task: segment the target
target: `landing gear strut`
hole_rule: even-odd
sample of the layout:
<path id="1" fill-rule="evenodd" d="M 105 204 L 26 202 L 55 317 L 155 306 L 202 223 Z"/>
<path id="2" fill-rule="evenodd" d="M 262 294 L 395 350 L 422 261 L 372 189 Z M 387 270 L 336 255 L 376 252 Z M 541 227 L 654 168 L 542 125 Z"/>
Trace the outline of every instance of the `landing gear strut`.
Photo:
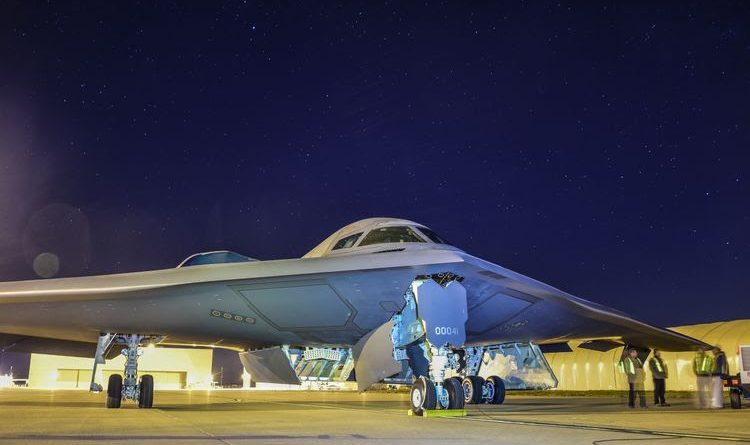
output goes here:
<path id="1" fill-rule="evenodd" d="M 505 398 L 505 383 L 499 376 L 490 376 L 486 380 L 478 376 L 485 348 L 481 346 L 463 346 L 466 340 L 465 325 L 467 317 L 466 289 L 460 284 L 461 278 L 449 273 L 420 277 L 414 281 L 404 295 L 405 303 L 402 311 L 392 317 L 393 325 L 390 335 L 393 346 L 393 357 L 396 361 L 407 360 L 416 379 L 410 393 L 411 410 L 414 414 L 422 415 L 429 409 L 463 409 L 466 403 L 481 403 L 502 404 Z"/>
<path id="2" fill-rule="evenodd" d="M 108 379 L 106 408 L 120 408 L 122 400 L 130 400 L 137 401 L 139 408 L 153 408 L 153 395 L 154 381 L 152 375 L 143 375 L 138 380 L 138 359 L 144 353 L 141 347 L 146 341 L 159 342 L 152 337 L 135 334 L 101 334 L 97 348 L 91 386 L 92 391 L 101 390 L 101 386 L 94 382 L 97 364 L 103 364 L 108 349 L 115 344 L 123 344 L 127 346 L 120 352 L 126 358 L 123 376 L 116 374 L 110 375 Z"/>
<path id="3" fill-rule="evenodd" d="M 426 410 L 439 409 L 462 409 L 464 405 L 464 391 L 460 380 L 456 378 L 447 378 L 446 371 L 450 369 L 458 369 L 460 357 L 453 347 L 460 347 L 465 341 L 465 322 L 467 317 L 466 292 L 454 275 L 443 274 L 438 277 L 425 277 L 414 281 L 404 296 L 406 303 L 402 311 L 393 317 L 393 327 L 390 334 L 394 349 L 394 359 L 399 360 L 407 359 L 410 367 L 417 378 L 411 390 L 410 401 L 412 412 L 422 416 Z"/>

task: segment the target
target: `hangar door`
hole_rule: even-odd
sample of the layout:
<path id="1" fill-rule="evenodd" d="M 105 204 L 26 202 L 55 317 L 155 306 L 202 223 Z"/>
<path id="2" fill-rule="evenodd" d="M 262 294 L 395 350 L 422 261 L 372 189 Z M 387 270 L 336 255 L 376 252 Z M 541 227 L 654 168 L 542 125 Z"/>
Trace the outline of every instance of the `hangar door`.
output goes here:
<path id="1" fill-rule="evenodd" d="M 79 369 L 57 369 L 56 387 L 61 388 L 88 388 L 90 383 L 91 375 L 91 370 Z"/>
<path id="2" fill-rule="evenodd" d="M 70 389 L 81 388 L 88 389 L 90 384 L 91 376 L 91 369 L 57 369 L 56 387 Z M 187 372 L 169 371 L 151 371 L 145 370 L 139 372 L 139 375 L 149 374 L 153 375 L 155 389 L 182 389 L 186 387 L 187 377 Z M 106 387 L 110 375 L 115 374 L 122 374 L 122 371 L 108 370 L 104 370 L 101 383 Z"/>
<path id="3" fill-rule="evenodd" d="M 137 375 L 141 376 L 147 374 L 153 375 L 154 381 L 154 388 L 158 390 L 165 390 L 184 389 L 187 384 L 187 372 L 183 371 L 159 371 L 139 370 Z M 115 374 L 122 374 L 122 371 L 108 370 L 103 370 L 103 380 L 105 387 L 110 375 Z"/>

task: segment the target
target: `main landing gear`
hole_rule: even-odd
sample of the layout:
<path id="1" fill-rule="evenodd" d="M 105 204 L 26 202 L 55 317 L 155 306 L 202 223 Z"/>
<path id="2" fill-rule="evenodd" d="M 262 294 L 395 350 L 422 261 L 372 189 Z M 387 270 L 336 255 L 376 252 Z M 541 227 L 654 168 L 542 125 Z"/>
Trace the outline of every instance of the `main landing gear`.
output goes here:
<path id="1" fill-rule="evenodd" d="M 107 351 L 115 344 L 123 344 L 127 346 L 120 352 L 126 358 L 124 371 L 124 375 L 116 374 L 110 375 L 108 380 L 106 406 L 108 408 L 120 408 L 122 401 L 127 400 L 137 401 L 139 408 L 152 408 L 154 383 L 153 376 L 147 374 L 138 378 L 138 360 L 143 353 L 141 345 L 147 342 L 159 342 L 152 337 L 134 334 L 101 334 L 97 347 L 96 355 L 92 377 L 91 391 L 101 391 L 102 387 L 94 382 L 97 364 L 104 364 Z"/>
<path id="2" fill-rule="evenodd" d="M 485 348 L 480 346 L 463 348 L 465 365 L 461 371 L 463 377 L 461 382 L 464 394 L 466 404 L 478 404 L 482 403 L 495 404 L 501 404 L 505 401 L 506 388 L 505 383 L 502 378 L 495 376 L 490 376 L 486 380 L 477 375 L 482 362 L 482 357 L 485 352 Z"/>
<path id="3" fill-rule="evenodd" d="M 462 409 L 469 404 L 504 404 L 506 393 L 506 388 L 504 380 L 497 376 L 490 376 L 486 380 L 479 376 L 470 375 L 463 377 L 456 376 L 444 379 L 442 383 L 436 385 L 434 381 L 424 376 L 418 377 L 412 386 L 410 394 L 410 406 L 413 413 L 421 416 L 426 410 L 441 409 Z"/>

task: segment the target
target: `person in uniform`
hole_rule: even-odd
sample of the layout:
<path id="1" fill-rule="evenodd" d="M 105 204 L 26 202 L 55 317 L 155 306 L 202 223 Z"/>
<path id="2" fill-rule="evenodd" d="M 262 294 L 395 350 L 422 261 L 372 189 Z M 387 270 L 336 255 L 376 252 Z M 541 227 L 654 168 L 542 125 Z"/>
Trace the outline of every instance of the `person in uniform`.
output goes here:
<path id="1" fill-rule="evenodd" d="M 665 383 L 668 376 L 668 369 L 665 362 L 661 357 L 660 351 L 655 349 L 654 351 L 654 355 L 649 361 L 649 366 L 652 376 L 654 388 L 654 404 L 658 406 L 670 406 L 665 400 L 665 391 L 666 387 Z"/>
<path id="2" fill-rule="evenodd" d="M 714 365 L 711 374 L 711 407 L 716 409 L 723 408 L 724 403 L 723 386 L 723 379 L 727 378 L 728 374 L 728 367 L 726 355 L 719 346 L 715 346 L 712 350 L 714 358 Z"/>
<path id="3" fill-rule="evenodd" d="M 636 393 L 638 394 L 639 400 L 639 406 L 642 408 L 647 408 L 645 394 L 643 365 L 635 348 L 631 348 L 622 360 L 623 369 L 628 378 L 629 392 L 628 406 L 631 408 L 635 408 L 635 403 Z"/>
<path id="4" fill-rule="evenodd" d="M 714 366 L 714 361 L 712 356 L 708 354 L 706 348 L 701 348 L 694 357 L 693 364 L 693 370 L 697 378 L 697 389 L 698 401 L 697 399 L 698 408 L 704 409 L 710 407 L 710 394 L 711 379 Z"/>

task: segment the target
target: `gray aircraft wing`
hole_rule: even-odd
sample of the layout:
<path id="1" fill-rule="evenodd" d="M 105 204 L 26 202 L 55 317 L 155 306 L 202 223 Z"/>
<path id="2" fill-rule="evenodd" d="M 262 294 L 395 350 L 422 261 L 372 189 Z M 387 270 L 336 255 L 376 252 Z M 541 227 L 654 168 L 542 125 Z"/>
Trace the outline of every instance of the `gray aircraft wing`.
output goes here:
<path id="1" fill-rule="evenodd" d="M 88 358 L 93 357 L 95 350 L 95 344 L 87 342 L 83 342 L 17 335 L 7 334 L 0 334 L 0 352 L 8 350 L 25 353 L 30 352 Z"/>
<path id="2" fill-rule="evenodd" d="M 619 311 L 572 295 L 546 284 L 492 263 L 463 253 L 469 276 L 463 283 L 468 290 L 469 308 L 469 321 L 467 327 L 470 342 L 485 344 L 498 344 L 522 339 L 542 344 L 581 340 L 587 341 L 601 339 L 639 347 L 669 350 L 689 350 L 708 345 L 699 340 L 637 320 Z M 605 342 L 591 343 L 593 349 Z"/>
<path id="3" fill-rule="evenodd" d="M 467 345 L 486 345 L 525 341 L 541 344 L 605 339 L 635 346 L 687 351 L 705 345 L 698 340 L 636 320 L 618 311 L 573 296 L 555 288 L 456 249 L 423 243 L 418 250 L 406 248 L 374 250 L 362 255 L 318 256 L 286 260 L 204 265 L 145 272 L 101 276 L 0 283 L 0 349 L 13 346 L 18 350 L 62 350 L 67 346 L 71 352 L 86 350 L 85 345 L 95 343 L 101 332 L 152 334 L 164 338 L 165 344 L 228 347 L 238 349 L 286 344 L 307 345 L 352 345 L 368 333 L 387 322 L 403 303 L 402 295 L 416 277 L 449 272 L 462 277 L 467 293 Z"/>
<path id="4" fill-rule="evenodd" d="M 74 342 L 95 343 L 101 332 L 134 332 L 165 337 L 164 344 L 225 347 L 239 349 L 280 344 L 351 344 L 392 315 L 409 283 L 422 271 L 446 269 L 447 264 L 461 261 L 454 251 L 415 251 L 404 255 L 379 255 L 309 258 L 224 264 L 211 264 L 143 272 L 96 276 L 0 283 L 0 333 L 10 337 L 3 347 L 22 348 L 16 337 L 25 339 L 27 345 L 32 344 L 31 337 Z M 78 344 L 70 344 L 71 351 L 78 350 Z"/>

